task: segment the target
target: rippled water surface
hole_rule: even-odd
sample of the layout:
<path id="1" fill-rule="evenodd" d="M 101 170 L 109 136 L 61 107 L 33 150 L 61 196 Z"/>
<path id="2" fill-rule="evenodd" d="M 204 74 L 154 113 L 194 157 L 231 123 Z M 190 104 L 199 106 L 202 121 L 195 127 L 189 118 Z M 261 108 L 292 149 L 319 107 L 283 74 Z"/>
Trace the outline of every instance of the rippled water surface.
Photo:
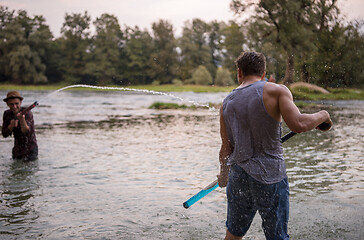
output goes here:
<path id="1" fill-rule="evenodd" d="M 40 98 L 39 106 L 33 110 L 39 147 L 39 160 L 31 163 L 16 162 L 11 159 L 12 138 L 0 139 L 0 239 L 223 239 L 225 233 L 226 201 L 224 189 L 219 188 L 188 209 L 183 208 L 182 203 L 216 178 L 218 171 L 218 153 L 220 145 L 218 115 L 217 111 L 205 109 L 193 110 L 159 110 L 147 109 L 155 101 L 180 103 L 180 99 L 149 94 L 114 91 L 64 91 L 57 93 L 31 91 L 23 92 L 25 106 Z M 335 125 L 333 129 L 324 133 L 315 130 L 295 136 L 284 144 L 291 196 L 289 231 L 292 239 L 364 239 L 364 143 L 364 101 L 336 101 L 323 103 L 325 108 L 332 114 Z M 177 97 L 202 103 L 220 103 L 227 93 L 202 94 L 186 93 L 174 93 Z M 261 240 L 265 237 L 260 227 L 261 221 L 258 214 L 245 239 Z M 1 104 L 0 110 L 5 111 L 5 104 Z"/>

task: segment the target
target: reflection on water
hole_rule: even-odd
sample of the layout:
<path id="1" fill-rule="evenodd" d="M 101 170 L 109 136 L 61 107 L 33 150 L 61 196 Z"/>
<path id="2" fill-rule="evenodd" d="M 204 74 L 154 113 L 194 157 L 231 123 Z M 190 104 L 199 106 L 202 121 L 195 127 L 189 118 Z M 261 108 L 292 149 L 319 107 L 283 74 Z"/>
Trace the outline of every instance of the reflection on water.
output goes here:
<path id="1" fill-rule="evenodd" d="M 14 238 L 14 236 L 23 234 L 31 230 L 30 224 L 36 221 L 38 217 L 38 211 L 34 208 L 32 200 L 34 197 L 35 192 L 39 187 L 35 174 L 38 169 L 38 161 L 25 163 L 21 161 L 13 161 L 9 163 L 1 165 L 1 181 L 0 190 L 1 194 L 0 201 L 1 206 L 0 217 L 0 234 L 8 239 Z"/>
<path id="2" fill-rule="evenodd" d="M 1 203 L 0 238 L 15 239 L 222 239 L 225 231 L 226 203 L 224 189 L 217 189 L 187 210 L 182 207 L 182 203 L 214 179 L 218 171 L 218 152 L 220 147 L 218 113 L 207 110 L 152 110 L 146 108 L 155 101 L 172 102 L 164 96 L 153 96 L 137 94 L 123 94 L 112 92 L 63 92 L 52 96 L 46 104 L 34 109 L 39 149 L 39 161 L 31 165 L 14 162 L 9 158 L 13 139 L 0 139 Z M 326 102 L 335 124 L 333 129 L 325 133 L 314 131 L 296 135 L 284 144 L 291 194 L 290 236 L 294 239 L 360 239 L 364 235 L 363 196 L 364 185 L 363 170 L 364 102 Z M 205 103 L 219 103 L 226 94 L 207 94 L 179 93 L 182 97 Z M 245 239 L 265 239 L 261 230 L 259 217 L 256 217 Z M 49 93 L 25 92 L 28 99 L 34 95 Z"/>
<path id="3" fill-rule="evenodd" d="M 364 123 L 363 106 L 362 102 L 353 103 L 349 108 L 343 107 L 339 104 L 331 111 L 333 116 L 334 124 L 334 129 L 325 133 L 314 131 L 297 136 L 297 141 L 288 142 L 285 146 L 286 160 L 291 182 L 291 191 L 293 195 L 298 192 L 303 192 L 309 195 L 314 195 L 320 193 L 326 193 L 334 191 L 344 191 L 349 198 L 359 198 L 363 197 L 363 181 L 364 159 L 363 154 L 364 144 L 362 140 L 364 137 Z"/>

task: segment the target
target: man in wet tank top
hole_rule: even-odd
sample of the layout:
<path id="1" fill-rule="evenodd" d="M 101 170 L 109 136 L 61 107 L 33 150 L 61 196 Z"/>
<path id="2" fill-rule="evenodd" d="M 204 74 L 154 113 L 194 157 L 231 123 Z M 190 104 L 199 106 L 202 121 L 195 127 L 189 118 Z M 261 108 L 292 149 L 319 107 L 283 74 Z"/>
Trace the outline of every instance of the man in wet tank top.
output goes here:
<path id="1" fill-rule="evenodd" d="M 248 230 L 257 211 L 261 215 L 264 234 L 268 240 L 289 240 L 287 229 L 289 214 L 289 188 L 281 141 L 282 119 L 293 132 L 299 133 L 311 130 L 324 122 L 332 125 L 329 113 L 324 110 L 311 114 L 302 114 L 293 102 L 292 94 L 286 86 L 264 81 L 265 77 L 266 61 L 265 57 L 262 53 L 252 52 L 244 52 L 236 60 L 237 73 L 239 84 L 224 100 L 220 112 L 220 133 L 222 142 L 219 155 L 220 167 L 220 173 L 218 177 L 219 187 L 225 187 L 228 201 L 226 226 L 227 228 L 225 240 L 242 239 Z"/>

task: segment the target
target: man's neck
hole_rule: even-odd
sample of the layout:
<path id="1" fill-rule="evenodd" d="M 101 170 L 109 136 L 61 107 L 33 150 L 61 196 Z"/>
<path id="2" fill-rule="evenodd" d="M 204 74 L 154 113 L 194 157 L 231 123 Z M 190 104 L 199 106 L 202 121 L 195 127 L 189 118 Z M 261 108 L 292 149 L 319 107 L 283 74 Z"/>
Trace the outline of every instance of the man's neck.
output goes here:
<path id="1" fill-rule="evenodd" d="M 262 80 L 261 77 L 255 76 L 248 76 L 244 77 L 241 81 L 241 84 L 237 87 L 239 88 L 247 86 L 259 81 Z"/>

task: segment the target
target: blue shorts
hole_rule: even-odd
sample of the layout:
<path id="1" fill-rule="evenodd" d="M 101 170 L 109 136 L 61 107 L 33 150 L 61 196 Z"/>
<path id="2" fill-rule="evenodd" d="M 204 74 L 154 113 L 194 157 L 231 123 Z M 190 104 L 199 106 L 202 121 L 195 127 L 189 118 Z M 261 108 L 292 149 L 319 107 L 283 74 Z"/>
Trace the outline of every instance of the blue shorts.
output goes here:
<path id="1" fill-rule="evenodd" d="M 287 228 L 289 215 L 289 189 L 287 177 L 280 182 L 272 184 L 264 184 L 259 182 L 251 177 L 240 167 L 236 165 L 230 167 L 229 179 L 228 184 L 226 189 L 228 202 L 226 226 L 230 233 L 236 236 L 244 236 L 249 228 L 257 211 L 258 211 L 262 219 L 262 226 L 267 240 L 288 240 Z"/>

